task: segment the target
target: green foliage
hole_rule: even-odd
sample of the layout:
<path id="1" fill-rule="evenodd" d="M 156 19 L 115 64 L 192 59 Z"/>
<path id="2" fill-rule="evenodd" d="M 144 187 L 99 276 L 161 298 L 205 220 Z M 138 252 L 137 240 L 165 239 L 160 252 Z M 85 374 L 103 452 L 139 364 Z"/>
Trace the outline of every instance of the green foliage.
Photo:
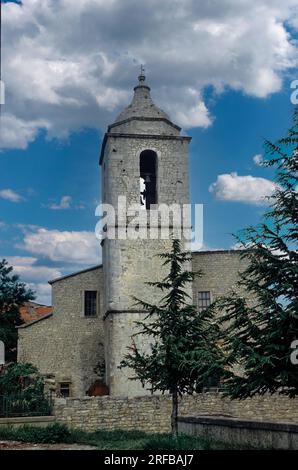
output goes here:
<path id="1" fill-rule="evenodd" d="M 150 343 L 150 349 L 148 353 L 138 349 L 134 340 L 133 346 L 122 362 L 120 367 L 129 367 L 135 371 L 134 379 L 139 379 L 144 386 L 149 386 L 151 391 L 169 392 L 173 398 L 172 426 L 175 426 L 178 405 L 177 400 L 177 395 L 190 394 L 201 390 L 211 377 L 220 376 L 223 372 L 223 358 L 221 350 L 217 343 L 219 336 L 219 329 L 213 320 L 212 312 L 208 310 L 198 313 L 186 291 L 188 284 L 192 283 L 195 273 L 184 269 L 185 264 L 191 260 L 191 254 L 182 252 L 179 240 L 173 240 L 172 252 L 159 255 L 164 261 L 164 266 L 169 267 L 169 274 L 160 282 L 147 283 L 165 294 L 158 306 L 135 298 L 137 303 L 147 314 L 145 321 L 136 322 L 139 329 L 138 335 L 148 336 Z"/>
<path id="2" fill-rule="evenodd" d="M 259 226 L 246 228 L 237 238 L 244 248 L 243 257 L 248 260 L 248 267 L 242 274 L 238 286 L 249 293 L 245 298 L 234 292 L 217 303 L 217 308 L 223 309 L 226 313 L 222 319 L 228 326 L 225 333 L 225 348 L 227 352 L 227 366 L 241 366 L 242 373 L 236 373 L 234 367 L 234 372 L 226 383 L 226 393 L 233 398 L 245 398 L 258 394 L 279 392 L 293 397 L 298 394 L 298 366 L 290 363 L 291 343 L 298 338 L 298 253 L 297 248 L 298 228 L 298 110 L 296 110 L 292 127 L 285 138 L 279 140 L 276 144 L 266 141 L 265 145 L 267 158 L 263 166 L 276 168 L 276 189 L 269 201 L 269 208 L 265 214 L 263 221 Z"/>
<path id="3" fill-rule="evenodd" d="M 194 450 L 205 450 L 210 449 L 210 442 L 192 436 L 184 435 L 178 435 L 178 437 L 174 437 L 168 434 L 162 435 L 155 435 L 147 439 L 143 448 L 148 451 L 171 450 L 185 450 L 189 451 Z"/>
<path id="4" fill-rule="evenodd" d="M 19 276 L 12 274 L 13 268 L 8 265 L 7 261 L 3 260 L 0 263 L 0 339 L 5 343 L 6 362 L 12 361 L 16 361 L 17 333 L 16 326 L 21 324 L 21 321 L 19 313 L 19 307 L 29 300 L 34 299 L 34 295 L 32 291 L 26 288 L 24 283 L 19 282 Z"/>
<path id="5" fill-rule="evenodd" d="M 12 428 L 4 427 L 0 428 L 0 439 L 21 441 L 21 442 L 44 443 L 52 443 L 50 444 L 65 442 L 72 442 L 71 433 L 65 425 L 57 423 L 53 423 L 55 424 L 44 427 L 27 426 L 27 425 L 20 427 L 16 428 Z"/>
<path id="6" fill-rule="evenodd" d="M 172 253 L 159 255 L 165 260 L 164 265 L 170 265 L 170 272 L 162 282 L 148 283 L 166 293 L 158 306 L 136 299 L 138 305 L 142 307 L 148 314 L 143 322 L 136 322 L 139 328 L 137 335 L 145 335 L 151 339 L 151 347 L 148 353 L 139 351 L 135 345 L 122 362 L 121 367 L 131 367 L 135 372 L 135 379 L 139 379 L 144 386 L 150 384 L 150 390 L 182 394 L 186 393 L 190 394 L 200 390 L 212 376 L 222 373 L 222 356 L 221 351 L 216 342 L 219 336 L 219 329 L 213 321 L 212 313 L 207 310 L 198 313 L 196 309 L 189 301 L 189 297 L 185 290 L 187 285 L 193 281 L 195 275 L 192 271 L 183 270 L 183 264 L 192 259 L 190 254 L 181 252 L 179 240 L 174 240 Z"/>
<path id="7" fill-rule="evenodd" d="M 36 367 L 29 363 L 17 363 L 11 365 L 5 369 L 3 371 L 0 375 L 0 395 L 17 395 L 21 393 L 25 397 L 30 397 L 36 395 L 42 395 L 44 390 L 44 381 L 42 377 L 39 373 Z"/>
<path id="8" fill-rule="evenodd" d="M 7 416 L 45 415 L 51 414 L 52 405 L 50 399 L 44 395 L 44 382 L 43 378 L 32 364 L 24 363 L 25 364 L 19 363 L 15 364 L 12 364 L 0 374 L 0 415 Z"/>
<path id="9" fill-rule="evenodd" d="M 94 446 L 102 450 L 145 450 L 149 451 L 168 450 L 198 450 L 221 449 L 250 449 L 249 445 L 240 446 L 232 443 L 226 444 L 193 436 L 183 435 L 179 435 L 176 439 L 169 434 L 149 434 L 139 430 L 125 431 L 121 430 L 88 432 L 77 429 L 69 429 L 64 425 L 56 424 L 44 427 L 25 426 L 16 428 L 10 427 L 0 427 L 0 439 L 34 443 L 50 444 L 55 443 L 74 443 Z"/>

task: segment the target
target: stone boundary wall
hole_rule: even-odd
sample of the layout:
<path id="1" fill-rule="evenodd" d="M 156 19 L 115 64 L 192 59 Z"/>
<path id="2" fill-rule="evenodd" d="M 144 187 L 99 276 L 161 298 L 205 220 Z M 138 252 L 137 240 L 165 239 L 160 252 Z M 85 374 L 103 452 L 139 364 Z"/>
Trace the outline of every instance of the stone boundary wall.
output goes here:
<path id="1" fill-rule="evenodd" d="M 237 418 L 227 418 L 199 416 L 195 417 L 178 417 L 178 432 L 206 439 L 212 438 L 212 440 L 225 443 L 232 443 L 245 448 L 271 449 L 298 450 L 298 424 L 277 423 L 260 421 L 246 420 L 241 420 Z"/>
<path id="2" fill-rule="evenodd" d="M 148 432 L 169 432 L 170 426 L 171 400 L 169 396 L 146 396 L 131 398 L 104 396 L 106 397 L 94 397 L 55 399 L 54 412 L 57 421 L 66 424 L 70 427 L 80 428 L 87 431 L 120 429 L 127 430 L 139 429 Z M 196 416 L 201 415 L 228 417 L 261 421 L 298 423 L 298 399 L 291 399 L 278 395 L 269 395 L 252 398 L 242 401 L 223 398 L 220 392 L 207 392 L 192 396 L 185 396 L 180 401 L 179 416 Z"/>

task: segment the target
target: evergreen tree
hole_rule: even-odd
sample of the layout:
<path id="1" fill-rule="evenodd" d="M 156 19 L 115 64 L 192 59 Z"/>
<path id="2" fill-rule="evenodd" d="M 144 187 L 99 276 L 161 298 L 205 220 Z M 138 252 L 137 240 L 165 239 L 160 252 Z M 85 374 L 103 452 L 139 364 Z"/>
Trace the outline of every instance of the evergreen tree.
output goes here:
<path id="1" fill-rule="evenodd" d="M 2 260 L 0 263 L 0 340 L 4 342 L 5 348 L 6 362 L 12 361 L 16 361 L 17 341 L 17 333 L 16 326 L 21 324 L 21 321 L 19 313 L 19 308 L 25 302 L 34 298 L 33 292 L 31 290 L 27 289 L 24 283 L 19 282 L 19 276 L 12 274 L 13 268 L 9 266 L 6 260 Z"/>
<path id="2" fill-rule="evenodd" d="M 213 321 L 212 313 L 206 310 L 199 313 L 192 304 L 192 300 L 186 292 L 187 285 L 193 282 L 195 274 L 183 268 L 184 264 L 191 260 L 191 254 L 182 252 L 179 241 L 174 239 L 171 253 L 167 253 L 158 255 L 164 260 L 164 265 L 170 268 L 169 273 L 161 282 L 150 282 L 149 285 L 156 288 L 165 294 L 158 305 L 152 304 L 135 298 L 137 305 L 147 312 L 144 321 L 136 322 L 139 328 L 137 335 L 142 335 L 149 338 L 150 346 L 147 352 L 138 349 L 135 342 L 133 346 L 122 362 L 120 367 L 131 367 L 135 373 L 134 379 L 139 379 L 143 386 L 150 386 L 151 391 L 169 392 L 172 397 L 172 409 L 171 422 L 173 435 L 177 435 L 178 396 L 185 394 L 192 394 L 201 390 L 211 378 L 218 377 L 222 374 L 223 366 L 223 359 L 221 350 L 216 341 L 219 335 L 219 329 Z"/>
<path id="3" fill-rule="evenodd" d="M 233 398 L 245 398 L 258 394 L 280 392 L 292 397 L 298 394 L 298 365 L 293 364 L 291 356 L 293 341 L 298 339 L 298 254 L 297 249 L 298 227 L 298 111 L 294 115 L 294 123 L 286 137 L 279 140 L 276 144 L 266 141 L 264 166 L 276 168 L 276 189 L 273 196 L 269 198 L 269 207 L 260 226 L 246 228 L 237 238 L 245 250 L 242 256 L 248 260 L 248 266 L 241 275 L 239 286 L 247 291 L 248 296 L 244 298 L 235 292 L 220 301 L 217 306 L 227 311 L 222 320 L 228 324 L 225 334 L 225 347 L 227 351 L 227 367 L 235 366 L 233 374 L 226 382 L 226 393 Z"/>

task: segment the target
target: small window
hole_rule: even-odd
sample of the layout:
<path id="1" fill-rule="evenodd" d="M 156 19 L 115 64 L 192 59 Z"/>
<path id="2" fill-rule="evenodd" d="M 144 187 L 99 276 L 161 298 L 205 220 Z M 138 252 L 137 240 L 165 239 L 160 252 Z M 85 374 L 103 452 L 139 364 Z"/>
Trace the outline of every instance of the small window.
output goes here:
<path id="1" fill-rule="evenodd" d="M 211 302 L 211 292 L 209 291 L 199 291 L 198 294 L 198 308 L 200 312 L 210 306 Z"/>
<path id="2" fill-rule="evenodd" d="M 84 294 L 84 316 L 89 317 L 93 317 L 97 315 L 97 291 L 85 291 Z"/>
<path id="3" fill-rule="evenodd" d="M 60 396 L 64 398 L 70 397 L 70 383 L 66 382 L 62 382 L 61 384 L 60 382 L 59 392 Z"/>

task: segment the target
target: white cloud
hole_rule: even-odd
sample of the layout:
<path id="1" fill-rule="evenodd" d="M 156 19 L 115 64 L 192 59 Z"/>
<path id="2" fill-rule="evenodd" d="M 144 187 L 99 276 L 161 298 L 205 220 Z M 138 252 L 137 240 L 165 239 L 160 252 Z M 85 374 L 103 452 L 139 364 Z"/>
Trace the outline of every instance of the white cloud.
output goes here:
<path id="1" fill-rule="evenodd" d="M 256 166 L 261 166 L 262 162 L 263 162 L 263 158 L 262 154 L 257 154 L 253 156 L 253 162 L 254 162 Z"/>
<path id="2" fill-rule="evenodd" d="M 205 104 L 202 100 L 200 94 L 195 90 L 190 88 L 184 91 L 184 101 L 183 106 L 180 100 L 176 102 L 174 96 L 173 97 L 171 105 L 171 112 L 175 117 L 180 126 L 186 129 L 194 127 L 201 127 L 206 128 L 211 125 L 212 121 L 210 114 Z"/>
<path id="3" fill-rule="evenodd" d="M 85 204 L 81 202 L 77 204 L 73 204 L 72 202 L 72 198 L 73 197 L 65 195 L 67 196 L 62 196 L 59 202 L 59 203 L 52 202 L 48 204 L 42 204 L 43 207 L 47 207 L 53 210 L 64 210 L 73 208 L 76 209 L 85 209 Z"/>
<path id="4" fill-rule="evenodd" d="M 289 259 L 289 255 L 287 252 L 280 249 L 274 249 L 269 245 L 263 244 L 263 247 L 270 251 L 274 256 L 285 259 Z M 243 240 L 243 242 L 237 242 L 231 246 L 231 249 L 240 250 L 249 250 L 249 249 L 254 247 L 255 246 L 252 242 Z M 295 261 L 292 262 L 295 263 Z"/>
<path id="5" fill-rule="evenodd" d="M 21 280 L 25 282 L 35 282 L 39 283 L 42 282 L 46 282 L 53 278 L 60 277 L 62 274 L 60 270 L 56 268 L 46 266 L 34 265 L 39 259 L 31 257 L 7 256 L 6 259 L 9 263 L 9 264 L 13 266 L 15 273 L 19 275 Z"/>
<path id="6" fill-rule="evenodd" d="M 8 261 L 9 265 L 13 266 L 13 273 L 20 275 L 20 281 L 25 282 L 28 288 L 32 289 L 35 292 L 37 301 L 43 304 L 50 305 L 51 303 L 51 288 L 48 282 L 51 279 L 59 277 L 62 275 L 62 271 L 54 267 L 43 266 L 38 264 L 38 258 L 26 256 L 4 256 L 0 259 L 4 258 Z"/>
<path id="7" fill-rule="evenodd" d="M 227 87 L 261 98 L 280 90 L 284 73 L 297 64 L 297 53 L 294 41 L 284 24 L 297 25 L 297 0 L 215 0 L 211 2 L 192 0 L 146 0 L 141 2 L 136 0 L 75 0 L 25 0 L 21 6 L 10 2 L 2 5 L 2 36 L 3 78 L 6 84 L 6 99 L 1 128 L 1 144 L 3 148 L 24 148 L 37 137 L 39 129 L 45 129 L 48 136 L 62 138 L 84 127 L 104 128 L 128 102 L 138 69 L 137 64 L 145 63 L 148 69 L 148 78 L 157 102 L 171 115 L 172 119 L 185 128 L 210 125 L 212 120 L 203 97 L 203 89 L 210 84 L 220 93 Z"/>
<path id="8" fill-rule="evenodd" d="M 58 204 L 54 203 L 53 203 L 48 206 L 50 209 L 57 210 L 61 210 L 68 209 L 71 207 L 71 203 L 72 199 L 70 196 L 63 196 Z"/>
<path id="9" fill-rule="evenodd" d="M 2 189 L 4 190 L 0 190 L 0 198 L 13 202 L 17 203 L 23 200 L 23 197 L 16 192 L 11 189 Z"/>
<path id="10" fill-rule="evenodd" d="M 45 121 L 37 120 L 31 120 L 26 117 L 23 119 L 11 114 L 4 112 L 0 117 L 0 147 L 9 149 L 10 148 L 16 148 L 25 149 L 30 142 L 34 141 L 37 135 L 40 128 L 47 128 L 49 124 Z"/>
<path id="11" fill-rule="evenodd" d="M 100 245 L 93 232 L 81 231 L 73 232 L 54 230 L 50 230 L 34 226 L 18 226 L 24 232 L 24 238 L 22 243 L 15 246 L 32 254 L 32 256 L 0 256 L 0 259 L 5 258 L 8 262 L 14 268 L 14 272 L 20 276 L 20 280 L 26 283 L 29 288 L 36 292 L 36 299 L 38 302 L 50 305 L 51 301 L 51 288 L 48 284 L 49 280 L 61 277 L 66 273 L 76 271 L 89 266 L 98 264 L 100 261 Z"/>
<path id="12" fill-rule="evenodd" d="M 247 249 L 251 247 L 251 244 L 249 243 L 245 243 L 237 242 L 233 244 L 232 244 L 230 248 L 232 250 L 243 250 Z"/>
<path id="13" fill-rule="evenodd" d="M 218 200 L 233 201 L 244 202 L 254 204 L 266 204 L 267 200 L 266 197 L 270 197 L 276 188 L 275 183 L 266 179 L 249 175 L 245 176 L 240 176 L 236 173 L 232 173 L 230 174 L 226 174 L 218 175 L 216 182 L 212 183 L 209 188 L 209 191 L 215 195 Z"/>
<path id="14" fill-rule="evenodd" d="M 84 203 L 79 203 L 75 205 L 75 209 L 85 209 L 86 207 Z"/>
<path id="15" fill-rule="evenodd" d="M 23 267 L 32 266 L 37 260 L 37 258 L 33 257 L 23 256 L 6 256 L 5 258 L 9 263 L 11 265 L 15 267 L 18 266 L 25 266 Z"/>
<path id="16" fill-rule="evenodd" d="M 36 298 L 35 300 L 40 303 L 46 305 L 51 305 L 52 303 L 52 293 L 51 286 L 47 283 L 27 283 L 28 287 L 34 291 Z"/>
<path id="17" fill-rule="evenodd" d="M 37 228 L 39 229 L 25 233 L 23 243 L 19 246 L 30 253 L 49 259 L 53 261 L 77 264 L 80 265 L 96 265 L 100 260 L 100 243 L 96 238 L 94 232 L 82 231 L 68 231 L 50 230 L 43 228 Z"/>
<path id="18" fill-rule="evenodd" d="M 225 248 L 211 247 L 207 244 L 203 242 L 204 243 L 198 242 L 191 242 L 191 243 L 186 244 L 186 248 L 192 252 L 211 251 L 219 251 L 224 249 Z"/>

